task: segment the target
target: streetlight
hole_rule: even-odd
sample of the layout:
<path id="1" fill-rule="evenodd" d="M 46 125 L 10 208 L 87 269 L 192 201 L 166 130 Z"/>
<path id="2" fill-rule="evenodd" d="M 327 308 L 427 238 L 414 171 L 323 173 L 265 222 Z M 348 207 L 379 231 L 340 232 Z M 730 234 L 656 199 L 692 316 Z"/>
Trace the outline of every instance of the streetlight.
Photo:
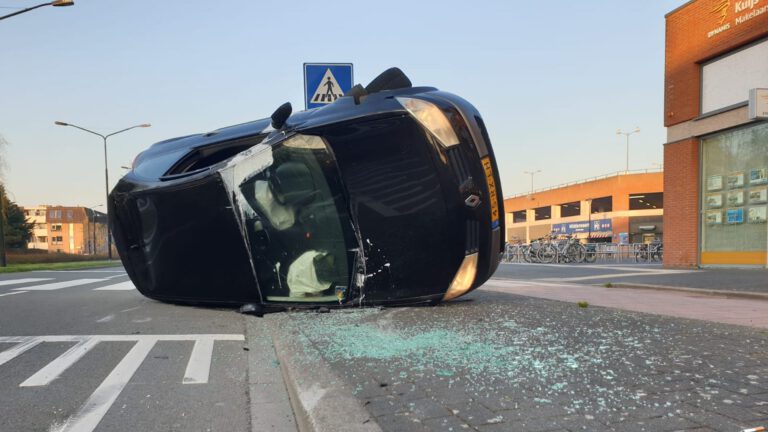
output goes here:
<path id="1" fill-rule="evenodd" d="M 543 171 L 539 170 L 535 170 L 537 171 L 525 171 L 524 174 L 527 174 L 531 176 L 531 196 L 533 195 L 534 187 L 534 175 Z"/>
<path id="2" fill-rule="evenodd" d="M 620 129 L 617 129 L 617 135 L 625 135 L 626 139 L 626 171 L 628 174 L 629 170 L 629 136 L 640 132 L 640 128 L 636 127 L 633 131 L 628 132 L 624 132 Z"/>
<path id="3" fill-rule="evenodd" d="M 55 121 L 55 125 L 66 126 L 70 126 L 81 130 L 98 136 L 103 139 L 105 170 L 105 193 L 106 199 L 105 203 L 108 203 L 109 187 L 108 179 L 107 150 L 107 139 L 114 135 L 122 133 L 135 128 L 144 128 L 152 126 L 149 123 L 141 124 L 129 127 L 106 135 L 101 134 L 76 125 L 59 121 Z M 108 259 L 112 260 L 111 239 L 109 223 L 109 219 L 107 219 L 107 235 Z"/>
<path id="4" fill-rule="evenodd" d="M 74 0 L 55 0 L 50 2 L 37 5 L 32 7 L 26 8 L 4 16 L 0 17 L 0 21 L 1 20 L 33 10 L 41 7 L 48 6 L 62 7 L 65 6 L 74 6 Z"/>

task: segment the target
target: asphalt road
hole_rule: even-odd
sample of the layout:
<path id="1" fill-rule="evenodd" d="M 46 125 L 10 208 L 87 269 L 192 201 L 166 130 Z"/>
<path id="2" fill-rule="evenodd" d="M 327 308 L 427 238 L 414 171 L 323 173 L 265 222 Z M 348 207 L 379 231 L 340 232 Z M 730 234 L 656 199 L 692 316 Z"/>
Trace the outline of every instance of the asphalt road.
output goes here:
<path id="1" fill-rule="evenodd" d="M 271 343 L 273 338 L 298 344 L 302 355 L 294 359 L 301 369 L 313 372 L 322 361 L 338 376 L 333 381 L 304 383 L 309 389 L 330 388 L 342 381 L 384 431 L 505 430 L 717 430 L 728 431 L 768 424 L 768 340 L 765 330 L 598 307 L 580 308 L 574 304 L 481 289 L 455 302 L 432 308 L 351 309 L 322 314 L 310 312 L 274 314 L 262 319 L 240 315 L 233 310 L 177 306 L 146 299 L 133 289 L 121 267 L 76 271 L 16 273 L 0 277 L 0 431 L 88 432 L 93 431 L 203 431 L 296 430 L 279 360 Z M 549 266 L 501 265 L 496 282 L 514 285 L 518 279 L 541 285 L 572 283 L 598 284 L 621 278 L 684 277 L 688 272 L 667 272 L 657 266 Z M 343 408 L 327 415 L 344 415 Z"/>
<path id="2" fill-rule="evenodd" d="M 107 269 L 59 272 L 35 272 L 11 274 L 0 277 L 0 401 L 0 431 L 173 431 L 250 431 L 247 369 L 248 353 L 245 349 L 246 319 L 234 311 L 174 306 L 146 299 L 133 289 L 121 266 Z"/>

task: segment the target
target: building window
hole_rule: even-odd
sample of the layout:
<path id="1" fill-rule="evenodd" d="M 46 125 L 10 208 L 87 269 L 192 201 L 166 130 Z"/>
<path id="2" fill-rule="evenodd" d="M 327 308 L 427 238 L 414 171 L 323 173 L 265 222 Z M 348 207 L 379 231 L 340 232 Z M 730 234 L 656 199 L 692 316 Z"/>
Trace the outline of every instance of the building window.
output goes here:
<path id="1" fill-rule="evenodd" d="M 580 216 L 580 212 L 581 210 L 579 201 L 572 202 L 566 203 L 560 205 L 561 211 L 561 217 L 567 217 Z"/>
<path id="2" fill-rule="evenodd" d="M 607 197 L 602 197 L 593 199 L 591 205 L 591 214 L 601 213 L 612 212 L 612 195 Z"/>
<path id="3" fill-rule="evenodd" d="M 629 196 L 629 210 L 642 210 L 663 209 L 663 193 L 659 192 L 657 193 L 645 193 L 633 194 Z"/>
<path id="4" fill-rule="evenodd" d="M 51 231 L 62 231 L 62 225 L 60 224 L 52 224 L 51 227 Z"/>
<path id="5" fill-rule="evenodd" d="M 37 238 L 37 242 L 42 243 L 46 243 L 47 241 L 47 236 L 38 236 Z"/>
<path id="6" fill-rule="evenodd" d="M 513 223 L 523 223 L 527 221 L 527 211 L 525 210 L 521 210 L 512 213 Z"/>
<path id="7" fill-rule="evenodd" d="M 55 236 L 53 237 L 52 238 L 52 244 L 62 244 L 63 242 L 63 237 L 61 236 Z"/>
<path id="8" fill-rule="evenodd" d="M 764 253 L 768 247 L 768 234 L 766 226 L 768 199 L 768 152 L 765 147 L 768 140 L 768 124 L 763 123 L 756 126 L 726 132 L 702 140 L 702 172 L 701 176 L 702 214 L 702 264 L 712 263 L 705 256 L 705 252 L 730 253 L 743 264 L 756 264 L 765 265 Z"/>
<path id="9" fill-rule="evenodd" d="M 535 215 L 534 219 L 535 221 L 552 219 L 551 218 L 551 209 L 550 205 L 545 207 L 541 207 L 534 209 Z"/>
<path id="10" fill-rule="evenodd" d="M 702 88 L 701 112 L 706 113 L 714 111 L 747 101 L 750 89 L 768 86 L 765 73 L 768 69 L 768 41 L 764 41 L 706 64 L 702 68 Z"/>

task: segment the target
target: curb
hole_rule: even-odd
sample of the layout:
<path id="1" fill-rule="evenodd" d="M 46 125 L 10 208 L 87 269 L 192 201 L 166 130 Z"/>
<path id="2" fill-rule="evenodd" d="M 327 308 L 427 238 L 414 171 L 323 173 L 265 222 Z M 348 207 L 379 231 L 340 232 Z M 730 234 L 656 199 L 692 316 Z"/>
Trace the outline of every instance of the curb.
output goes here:
<path id="1" fill-rule="evenodd" d="M 619 288 L 641 289 L 663 291 L 671 291 L 710 296 L 715 297 L 736 298 L 768 301 L 768 293 L 763 293 L 743 291 L 734 291 L 694 288 L 661 285 L 632 283 L 611 283 L 612 287 Z M 606 288 L 602 284 L 592 286 Z"/>
<path id="2" fill-rule="evenodd" d="M 331 370 L 329 365 L 322 359 L 320 354 L 314 348 L 298 344 L 299 334 L 288 330 L 288 316 L 284 313 L 264 316 L 267 322 L 298 427 L 301 432 L 382 432 L 379 426 L 340 377 Z M 314 359 L 310 369 L 306 361 L 302 364 L 300 359 Z"/>

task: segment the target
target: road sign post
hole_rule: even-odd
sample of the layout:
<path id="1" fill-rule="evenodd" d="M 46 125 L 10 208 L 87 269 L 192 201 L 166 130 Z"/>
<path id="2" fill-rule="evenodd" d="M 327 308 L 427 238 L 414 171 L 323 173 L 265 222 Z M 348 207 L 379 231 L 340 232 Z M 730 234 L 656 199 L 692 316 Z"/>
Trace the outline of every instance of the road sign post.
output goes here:
<path id="1" fill-rule="evenodd" d="M 332 103 L 349 91 L 353 85 L 353 65 L 350 63 L 304 63 L 304 82 L 305 104 L 306 109 L 321 107 L 326 105 Z"/>

